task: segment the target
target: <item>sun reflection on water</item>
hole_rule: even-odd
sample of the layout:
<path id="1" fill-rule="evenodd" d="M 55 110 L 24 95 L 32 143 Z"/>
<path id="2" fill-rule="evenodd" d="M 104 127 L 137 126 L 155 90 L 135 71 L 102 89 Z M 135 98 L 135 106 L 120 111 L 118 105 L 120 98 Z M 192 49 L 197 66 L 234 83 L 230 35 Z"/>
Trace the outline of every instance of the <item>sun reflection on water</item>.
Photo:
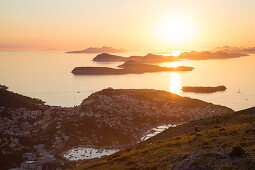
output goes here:
<path id="1" fill-rule="evenodd" d="M 176 67 L 180 66 L 181 61 L 180 63 L 180 61 L 175 61 L 173 62 L 172 62 L 168 65 L 171 67 Z"/>
<path id="2" fill-rule="evenodd" d="M 170 75 L 169 90 L 171 92 L 176 94 L 181 95 L 181 90 L 182 86 L 181 84 L 180 77 L 179 73 L 171 73 Z"/>

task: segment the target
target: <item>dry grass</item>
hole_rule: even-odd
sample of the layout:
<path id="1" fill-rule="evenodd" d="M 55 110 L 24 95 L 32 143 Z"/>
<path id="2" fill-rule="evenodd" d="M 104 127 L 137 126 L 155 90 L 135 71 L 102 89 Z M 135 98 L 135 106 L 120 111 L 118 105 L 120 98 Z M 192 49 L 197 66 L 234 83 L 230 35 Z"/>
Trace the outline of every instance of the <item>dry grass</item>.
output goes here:
<path id="1" fill-rule="evenodd" d="M 224 160 L 237 161 L 229 158 L 228 155 L 236 152 L 232 150 L 238 148 L 240 152 L 240 148 L 244 151 L 246 155 L 255 155 L 255 144 L 254 140 L 255 134 L 255 114 L 251 113 L 243 113 L 241 112 L 233 114 L 200 120 L 188 123 L 175 128 L 171 128 L 160 134 L 146 141 L 140 146 L 137 145 L 126 149 L 107 157 L 92 162 L 84 163 L 84 165 L 76 168 L 77 169 L 100 169 L 104 170 L 111 169 L 168 169 L 173 166 L 184 160 L 191 155 L 198 153 L 213 153 L 222 155 Z M 227 161 L 223 162 L 217 161 L 218 158 L 207 156 L 197 157 L 198 163 L 208 164 L 212 163 L 221 168 L 230 168 L 237 165 Z M 248 168 L 251 164 L 245 163 L 245 159 L 239 158 L 239 165 L 242 165 L 244 169 Z M 194 130 L 195 124 L 198 128 L 198 132 Z"/>

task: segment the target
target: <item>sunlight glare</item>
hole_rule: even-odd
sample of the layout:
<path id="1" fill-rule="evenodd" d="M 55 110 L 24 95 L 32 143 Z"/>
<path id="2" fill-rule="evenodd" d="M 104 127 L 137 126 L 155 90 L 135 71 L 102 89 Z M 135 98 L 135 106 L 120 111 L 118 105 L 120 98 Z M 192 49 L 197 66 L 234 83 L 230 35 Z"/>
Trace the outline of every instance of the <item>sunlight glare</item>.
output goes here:
<path id="1" fill-rule="evenodd" d="M 171 62 L 169 66 L 172 67 L 176 67 L 180 66 L 180 63 L 182 62 L 178 61 L 173 61 L 175 62 Z"/>
<path id="2" fill-rule="evenodd" d="M 180 77 L 179 73 L 171 73 L 170 75 L 170 79 L 169 90 L 172 94 L 173 93 L 180 95 L 181 93 L 181 84 Z"/>
<path id="3" fill-rule="evenodd" d="M 173 56 L 177 57 L 181 54 L 180 51 L 172 51 L 171 54 L 171 56 Z"/>
<path id="4" fill-rule="evenodd" d="M 193 34 L 193 24 L 192 24 L 190 19 L 186 17 L 180 16 L 170 16 L 172 17 L 167 17 L 165 18 L 158 24 L 157 33 L 158 38 L 163 42 L 175 44 L 180 44 L 185 43 L 192 40 L 191 39 Z"/>

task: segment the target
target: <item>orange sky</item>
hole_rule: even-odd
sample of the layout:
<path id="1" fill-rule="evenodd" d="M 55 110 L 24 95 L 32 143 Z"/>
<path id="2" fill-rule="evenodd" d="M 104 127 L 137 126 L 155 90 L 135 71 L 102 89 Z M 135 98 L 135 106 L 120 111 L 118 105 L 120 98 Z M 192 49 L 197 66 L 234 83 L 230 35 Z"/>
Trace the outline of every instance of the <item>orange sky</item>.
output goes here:
<path id="1" fill-rule="evenodd" d="M 229 45 L 236 46 L 255 46 L 255 1 L 251 0 L 145 0 L 132 0 L 126 1 L 112 0 L 32 0 L 0 0 L 0 49 L 28 49 L 39 50 L 50 49 L 67 50 L 82 49 L 93 46 L 112 46 L 118 48 L 122 48 L 140 50 L 148 49 L 153 50 L 170 49 L 168 50 L 191 49 L 208 49 L 217 46 Z M 178 33 L 181 35 L 186 32 L 189 32 L 189 36 L 184 36 L 180 42 L 172 41 L 180 29 L 180 25 L 188 28 Z M 173 20 L 183 20 L 178 28 L 172 29 Z"/>

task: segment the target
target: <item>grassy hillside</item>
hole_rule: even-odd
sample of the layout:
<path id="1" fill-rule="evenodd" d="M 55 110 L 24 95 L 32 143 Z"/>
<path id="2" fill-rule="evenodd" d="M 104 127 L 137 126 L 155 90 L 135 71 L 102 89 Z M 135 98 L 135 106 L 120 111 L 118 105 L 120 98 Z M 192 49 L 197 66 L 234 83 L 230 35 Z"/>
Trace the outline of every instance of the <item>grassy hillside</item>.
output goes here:
<path id="1" fill-rule="evenodd" d="M 179 169 L 183 170 L 188 169 L 192 169 L 196 170 L 201 169 L 254 169 L 255 165 L 255 108 L 251 108 L 246 110 L 227 115 L 190 122 L 174 128 L 170 128 L 162 133 L 148 140 L 141 144 L 128 148 L 110 156 L 91 162 L 84 163 L 84 165 L 75 169 L 141 169 L 171 169 L 175 170 Z"/>

